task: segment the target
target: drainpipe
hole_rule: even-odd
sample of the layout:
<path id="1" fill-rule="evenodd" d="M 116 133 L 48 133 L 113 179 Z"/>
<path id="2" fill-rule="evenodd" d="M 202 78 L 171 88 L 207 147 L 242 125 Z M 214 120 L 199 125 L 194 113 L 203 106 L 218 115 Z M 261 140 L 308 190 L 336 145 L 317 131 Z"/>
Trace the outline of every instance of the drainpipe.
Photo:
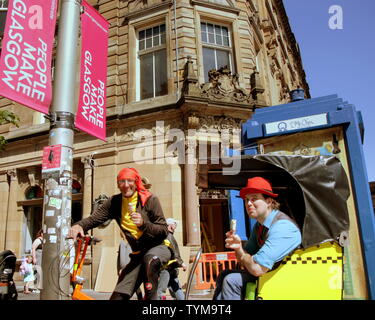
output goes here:
<path id="1" fill-rule="evenodd" d="M 178 35 L 177 29 L 176 6 L 176 0 L 173 1 L 174 13 L 174 26 L 175 36 L 176 54 L 176 69 L 177 87 L 177 97 L 179 97 L 179 68 L 178 64 L 179 56 Z"/>
<path id="2" fill-rule="evenodd" d="M 289 92 L 290 96 L 291 102 L 295 102 L 299 101 L 304 100 L 304 90 L 300 88 L 298 88 Z"/>

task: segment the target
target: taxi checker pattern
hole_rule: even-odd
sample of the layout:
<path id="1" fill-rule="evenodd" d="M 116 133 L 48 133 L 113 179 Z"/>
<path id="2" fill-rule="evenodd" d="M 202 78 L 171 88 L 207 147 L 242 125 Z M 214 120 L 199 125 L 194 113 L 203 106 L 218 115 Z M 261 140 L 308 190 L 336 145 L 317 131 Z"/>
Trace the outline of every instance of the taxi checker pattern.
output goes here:
<path id="1" fill-rule="evenodd" d="M 326 264 L 328 263 L 333 264 L 338 263 L 343 260 L 343 257 L 341 256 L 334 257 L 330 256 L 324 257 L 309 257 L 303 258 L 299 256 L 287 256 L 282 262 L 282 264 L 289 264 L 287 263 L 296 264 L 300 264 L 298 263 L 305 264 L 310 264 L 308 263 L 315 264 L 319 264 L 317 263 Z"/>
<path id="2" fill-rule="evenodd" d="M 331 241 L 325 243 L 306 249 L 298 249 L 294 252 L 286 257 L 284 259 L 281 264 L 285 265 L 286 264 L 334 264 L 343 263 L 343 259 L 342 251 L 331 250 L 327 251 L 327 248 L 331 247 L 333 248 L 339 246 Z M 322 250 L 315 251 L 318 249 L 324 249 Z M 317 254 L 318 251 L 321 254 Z"/>

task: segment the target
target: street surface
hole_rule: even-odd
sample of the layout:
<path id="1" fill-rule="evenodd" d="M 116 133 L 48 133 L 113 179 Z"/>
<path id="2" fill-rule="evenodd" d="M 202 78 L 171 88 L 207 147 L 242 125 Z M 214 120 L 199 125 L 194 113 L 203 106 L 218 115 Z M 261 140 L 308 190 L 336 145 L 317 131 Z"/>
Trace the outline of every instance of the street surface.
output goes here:
<path id="1" fill-rule="evenodd" d="M 40 294 L 38 293 L 23 294 L 23 289 L 22 282 L 16 284 L 18 295 L 18 300 L 40 300 Z M 210 300 L 212 299 L 213 291 L 207 290 L 198 292 L 197 291 L 190 293 L 189 298 L 189 300 Z M 99 292 L 89 289 L 84 289 L 81 291 L 97 300 L 109 300 L 110 296 L 111 296 L 111 292 Z M 171 296 L 167 294 L 167 300 L 172 300 Z M 136 295 L 134 295 L 131 300 L 137 300 Z"/>

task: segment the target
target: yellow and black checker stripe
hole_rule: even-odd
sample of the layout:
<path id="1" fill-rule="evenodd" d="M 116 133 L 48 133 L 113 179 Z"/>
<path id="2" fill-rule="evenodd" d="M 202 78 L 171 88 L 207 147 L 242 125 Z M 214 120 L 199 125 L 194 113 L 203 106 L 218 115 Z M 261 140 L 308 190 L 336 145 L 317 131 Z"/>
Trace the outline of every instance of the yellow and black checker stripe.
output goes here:
<path id="1" fill-rule="evenodd" d="M 322 257 L 319 256 L 315 257 L 302 257 L 296 256 L 298 257 L 292 256 L 288 256 L 283 260 L 281 264 L 285 265 L 286 264 L 333 264 L 342 263 L 344 257 L 340 256 L 336 256 L 334 257 L 330 256 Z"/>

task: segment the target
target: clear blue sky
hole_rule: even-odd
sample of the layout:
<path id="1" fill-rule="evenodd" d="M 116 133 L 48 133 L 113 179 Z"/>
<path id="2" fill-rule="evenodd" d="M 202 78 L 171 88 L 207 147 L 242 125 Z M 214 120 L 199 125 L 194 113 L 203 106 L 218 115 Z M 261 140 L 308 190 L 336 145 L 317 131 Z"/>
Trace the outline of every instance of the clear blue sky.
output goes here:
<path id="1" fill-rule="evenodd" d="M 337 94 L 341 98 L 353 105 L 362 113 L 365 128 L 364 149 L 365 158 L 369 181 L 375 181 L 375 17 L 375 0 L 283 0 L 292 30 L 300 47 L 304 67 L 312 98 L 333 94 Z M 334 5 L 342 7 L 342 29 L 330 29 L 329 21 L 336 11 L 330 15 L 329 8 Z"/>

